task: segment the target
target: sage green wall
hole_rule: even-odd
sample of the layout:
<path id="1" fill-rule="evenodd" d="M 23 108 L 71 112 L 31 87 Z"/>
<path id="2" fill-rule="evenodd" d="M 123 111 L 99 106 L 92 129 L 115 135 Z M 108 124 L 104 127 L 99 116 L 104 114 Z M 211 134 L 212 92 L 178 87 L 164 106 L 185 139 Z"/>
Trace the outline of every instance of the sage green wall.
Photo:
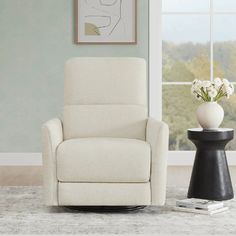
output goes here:
<path id="1" fill-rule="evenodd" d="M 0 152 L 38 152 L 41 148 L 40 137 L 41 133 L 41 124 L 47 120 L 61 114 L 63 101 L 63 71 L 64 63 L 69 57 L 98 56 L 133 56 L 142 57 L 148 60 L 148 0 L 138 0 L 138 45 L 78 45 L 74 44 L 73 39 L 74 16 L 73 15 L 73 0 L 0 0 Z"/>

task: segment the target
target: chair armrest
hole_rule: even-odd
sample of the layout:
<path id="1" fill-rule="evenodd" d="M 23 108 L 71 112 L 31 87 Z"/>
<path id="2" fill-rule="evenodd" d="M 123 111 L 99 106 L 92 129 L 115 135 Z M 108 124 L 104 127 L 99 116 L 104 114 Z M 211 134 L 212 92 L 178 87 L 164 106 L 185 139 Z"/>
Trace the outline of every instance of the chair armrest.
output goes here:
<path id="1" fill-rule="evenodd" d="M 58 205 L 57 192 L 57 187 L 58 183 L 56 173 L 56 151 L 59 144 L 63 141 L 63 137 L 62 124 L 60 120 L 56 118 L 55 118 L 43 124 L 42 129 L 42 148 L 43 168 L 43 172 L 44 192 L 45 202 L 46 204 L 51 206 Z"/>
<path id="2" fill-rule="evenodd" d="M 151 185 L 151 191 L 152 205 L 164 205 L 166 197 L 167 167 L 168 152 L 169 136 L 169 130 L 168 126 L 165 122 L 158 121 L 152 118 L 149 118 L 147 123 L 146 136 L 146 140 L 151 146 L 151 151 L 152 155 L 151 160 L 151 179 L 150 177 Z"/>

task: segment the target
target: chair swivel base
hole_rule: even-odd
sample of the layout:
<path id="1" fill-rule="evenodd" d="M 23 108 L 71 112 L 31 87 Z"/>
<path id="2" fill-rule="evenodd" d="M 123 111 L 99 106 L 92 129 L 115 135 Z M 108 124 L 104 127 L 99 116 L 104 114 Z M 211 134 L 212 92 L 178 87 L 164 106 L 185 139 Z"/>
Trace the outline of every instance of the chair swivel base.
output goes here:
<path id="1" fill-rule="evenodd" d="M 87 212 L 104 213 L 109 212 L 114 213 L 127 212 L 131 212 L 143 209 L 147 206 L 64 206 L 67 208 L 71 210 L 77 211 L 80 212 Z"/>

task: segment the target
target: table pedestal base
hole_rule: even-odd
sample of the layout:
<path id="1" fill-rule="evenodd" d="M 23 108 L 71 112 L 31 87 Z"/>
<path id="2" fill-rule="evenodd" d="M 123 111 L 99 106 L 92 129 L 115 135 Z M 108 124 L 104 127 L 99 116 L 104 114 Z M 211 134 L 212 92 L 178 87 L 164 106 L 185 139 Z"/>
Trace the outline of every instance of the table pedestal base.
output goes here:
<path id="1" fill-rule="evenodd" d="M 217 146 L 214 150 L 213 148 L 207 150 L 206 148 L 202 149 L 198 147 L 196 154 L 194 165 L 193 169 L 189 188 L 188 193 L 188 198 L 198 198 L 203 199 L 216 200 L 220 201 L 232 199 L 234 197 L 231 180 L 226 158 L 225 151 L 223 150 L 216 150 Z"/>

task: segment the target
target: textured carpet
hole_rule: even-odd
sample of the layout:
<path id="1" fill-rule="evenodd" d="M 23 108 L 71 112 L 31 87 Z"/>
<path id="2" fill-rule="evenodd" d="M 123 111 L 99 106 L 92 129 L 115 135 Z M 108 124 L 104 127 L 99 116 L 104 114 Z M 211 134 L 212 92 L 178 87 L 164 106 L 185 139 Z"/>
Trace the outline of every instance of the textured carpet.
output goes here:
<path id="1" fill-rule="evenodd" d="M 175 212 L 171 211 L 171 207 L 174 203 L 176 198 L 181 199 L 185 197 L 186 189 L 169 189 L 167 196 L 167 206 L 159 208 L 157 207 L 148 207 L 135 213 L 108 213 L 104 214 L 98 213 L 81 213 L 57 207 L 52 208 L 44 206 L 42 200 L 42 187 L 0 187 L 0 234 L 136 234 L 177 235 L 236 235 L 236 201 L 234 200 L 227 203 L 230 207 L 230 211 L 213 216 L 199 215 L 188 213 Z"/>

